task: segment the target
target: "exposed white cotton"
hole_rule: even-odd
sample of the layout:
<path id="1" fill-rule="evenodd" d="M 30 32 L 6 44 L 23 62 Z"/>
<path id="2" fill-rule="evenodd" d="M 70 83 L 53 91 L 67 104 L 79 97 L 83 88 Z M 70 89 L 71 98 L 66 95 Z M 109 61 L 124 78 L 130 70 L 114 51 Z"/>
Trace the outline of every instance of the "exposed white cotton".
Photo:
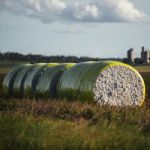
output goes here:
<path id="1" fill-rule="evenodd" d="M 111 66 L 106 69 L 105 69 L 101 72 L 96 80 L 96 82 L 93 89 L 94 97 L 95 101 L 101 105 L 105 105 L 124 106 L 139 106 L 144 98 L 144 84 L 143 84 L 141 79 L 136 72 L 128 67 L 124 66 Z"/>

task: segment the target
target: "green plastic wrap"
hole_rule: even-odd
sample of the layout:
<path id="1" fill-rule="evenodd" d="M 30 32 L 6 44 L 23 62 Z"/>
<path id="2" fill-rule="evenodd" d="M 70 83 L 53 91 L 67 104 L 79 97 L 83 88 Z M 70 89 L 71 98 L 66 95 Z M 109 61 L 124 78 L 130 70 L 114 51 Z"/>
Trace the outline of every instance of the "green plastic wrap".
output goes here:
<path id="1" fill-rule="evenodd" d="M 101 62 L 85 63 L 80 63 L 71 68 L 64 72 L 60 79 L 58 83 L 57 89 L 59 98 L 64 99 L 64 98 L 70 100 L 75 100 L 95 102 L 95 100 L 93 90 L 94 86 L 99 75 L 101 73 L 108 68 L 112 66 L 122 66 L 127 67 L 131 70 L 138 76 L 140 81 L 141 81 L 143 88 L 142 95 L 143 93 L 142 99 L 141 99 L 139 104 L 137 105 L 141 106 L 143 104 L 145 96 L 145 86 L 142 78 L 138 72 L 133 68 L 128 65 L 119 62 L 111 61 L 105 61 Z"/>
<path id="2" fill-rule="evenodd" d="M 81 99 L 81 95 L 83 94 L 83 91 L 80 90 L 81 85 L 83 88 L 82 79 L 84 74 L 85 76 L 87 70 L 96 64 L 92 63 L 94 62 L 82 62 L 84 63 L 80 63 L 65 71 L 61 77 L 58 83 L 57 89 L 58 93 L 58 97 L 62 99 L 65 98 L 69 100 L 77 100 Z M 91 100 L 92 96 L 90 90 L 84 90 L 84 94 L 88 95 L 81 100 Z M 91 89 L 92 88 L 92 84 L 88 84 L 89 81 L 86 81 L 86 86 L 89 86 L 85 88 L 87 89 Z M 87 96 L 88 98 L 88 99 L 86 98 Z"/>
<path id="3" fill-rule="evenodd" d="M 13 95 L 17 97 L 23 97 L 23 92 L 24 82 L 29 73 L 37 66 L 34 65 L 31 65 L 27 66 L 22 70 L 19 72 L 17 76 L 13 85 Z"/>
<path id="4" fill-rule="evenodd" d="M 145 97 L 145 85 L 143 80 L 139 73 L 132 67 L 128 65 L 119 62 L 111 61 L 104 61 L 100 62 L 87 62 L 76 64 L 65 64 L 53 63 L 45 64 L 41 63 L 30 65 L 25 65 L 17 67 L 7 74 L 3 82 L 3 90 L 5 95 L 13 95 L 18 97 L 22 97 L 24 96 L 29 98 L 36 97 L 56 98 L 85 101 L 96 102 L 100 104 L 120 106 L 130 105 L 139 106 L 143 104 Z"/>
<path id="5" fill-rule="evenodd" d="M 36 67 L 30 72 L 29 73 L 25 80 L 24 85 L 24 92 L 23 90 L 24 94 L 23 95 L 28 98 L 33 98 L 35 95 L 35 93 L 37 82 L 40 77 L 47 68 L 50 67 L 60 65 L 57 63 L 52 63 L 44 64 L 46 63 L 41 64 L 41 63 L 39 64 L 34 64 Z"/>
<path id="6" fill-rule="evenodd" d="M 63 64 L 61 65 L 49 67 L 45 70 L 39 79 L 37 83 L 36 90 L 36 96 L 38 97 L 55 98 L 57 97 L 57 88 L 56 90 L 57 84 L 58 82 L 60 77 L 66 69 L 70 68 L 75 64 Z"/>
<path id="7" fill-rule="evenodd" d="M 33 98 L 33 96 L 35 92 L 36 84 L 38 79 L 44 70 L 44 69 L 46 65 L 47 64 L 33 64 L 37 66 L 31 70 L 28 74 L 24 82 L 23 87 L 23 96 L 29 98 Z"/>
<path id="8" fill-rule="evenodd" d="M 27 65 L 21 65 L 19 66 L 18 66 L 13 69 L 9 72 L 8 72 L 3 81 L 2 87 L 3 89 L 3 94 L 6 96 L 12 96 L 13 94 L 13 85 L 16 78 L 19 72 L 24 69 Z"/>

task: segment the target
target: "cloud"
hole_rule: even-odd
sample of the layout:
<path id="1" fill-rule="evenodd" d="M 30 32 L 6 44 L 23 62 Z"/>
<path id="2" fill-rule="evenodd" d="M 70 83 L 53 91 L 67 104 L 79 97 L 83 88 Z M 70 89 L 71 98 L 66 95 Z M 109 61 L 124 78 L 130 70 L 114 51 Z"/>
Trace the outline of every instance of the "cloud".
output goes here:
<path id="1" fill-rule="evenodd" d="M 88 23 L 99 22 L 130 22 L 141 21 L 145 19 L 146 15 L 142 12 L 135 8 L 133 4 L 127 0 L 90 0 L 82 2 L 80 1 L 76 1 L 56 0 L 0 0 L 0 10 L 3 11 L 7 11 L 14 14 L 19 15 L 21 15 L 38 19 L 45 23 L 58 22 L 84 22 Z"/>
<path id="2" fill-rule="evenodd" d="M 79 33 L 83 33 L 83 31 L 76 29 L 74 29 L 70 28 L 72 29 L 60 30 L 54 30 L 53 33 L 62 34 L 72 34 L 73 33 L 74 34 Z"/>

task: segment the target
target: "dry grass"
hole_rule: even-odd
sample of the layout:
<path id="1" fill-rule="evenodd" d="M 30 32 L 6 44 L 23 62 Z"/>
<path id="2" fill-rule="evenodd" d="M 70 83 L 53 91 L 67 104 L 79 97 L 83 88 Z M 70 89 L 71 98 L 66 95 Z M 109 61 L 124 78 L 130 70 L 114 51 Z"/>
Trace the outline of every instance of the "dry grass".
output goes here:
<path id="1" fill-rule="evenodd" d="M 95 124 L 102 120 L 113 121 L 117 121 L 124 122 L 129 121 L 130 123 L 134 116 L 137 120 L 136 121 L 137 124 L 144 121 L 142 121 L 145 116 L 148 116 L 150 111 L 149 106 L 145 104 L 146 105 L 141 108 L 124 107 L 122 108 L 106 106 L 99 106 L 93 103 L 82 103 L 78 101 L 73 102 L 69 102 L 64 100 L 63 101 L 59 100 L 38 100 L 40 101 L 32 100 L 26 100 L 10 99 L 6 99 L 2 98 L 0 101 L 0 112 L 6 114 L 13 114 L 26 116 L 27 115 L 32 115 L 35 117 L 40 117 L 42 116 L 57 120 L 58 119 L 59 119 L 76 122 L 78 123 L 81 120 L 90 124 Z"/>
<path id="2" fill-rule="evenodd" d="M 2 98 L 0 101 L 0 149 L 20 149 L 24 150 L 29 149 L 35 149 L 68 150 L 72 149 L 81 150 L 79 149 L 92 150 L 136 150 L 138 149 L 143 150 L 149 150 L 150 144 L 150 109 L 145 107 L 139 108 L 130 108 L 102 107 L 97 106 L 96 104 L 76 102 L 72 102 L 52 100 L 41 100 L 37 101 L 33 100 L 28 100 L 6 99 Z"/>

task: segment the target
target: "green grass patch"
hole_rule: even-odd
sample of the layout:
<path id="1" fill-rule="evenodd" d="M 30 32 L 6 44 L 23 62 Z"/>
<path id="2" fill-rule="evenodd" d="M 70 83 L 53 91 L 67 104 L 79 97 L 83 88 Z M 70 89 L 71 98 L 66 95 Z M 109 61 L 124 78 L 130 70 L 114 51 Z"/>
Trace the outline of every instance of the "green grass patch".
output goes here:
<path id="1" fill-rule="evenodd" d="M 78 150 L 82 149 L 89 150 L 143 150 L 149 150 L 150 144 L 150 120 L 149 113 L 150 115 L 150 110 L 145 108 L 126 108 L 104 107 L 100 107 L 96 105 L 92 104 L 76 102 L 72 102 L 45 101 L 38 101 L 9 99 L 1 99 L 0 102 L 0 149 L 23 149 L 21 150 L 31 149 L 70 150 Z"/>
<path id="2" fill-rule="evenodd" d="M 4 78 L 6 74 L 2 73 L 0 73 L 0 96 L 2 96 L 2 85 Z"/>
<path id="3" fill-rule="evenodd" d="M 29 149 L 46 149 L 57 150 L 55 149 L 62 150 L 78 150 L 82 149 L 101 150 L 115 150 L 119 149 L 126 150 L 135 150 L 139 149 L 148 150 L 150 146 L 149 140 L 150 136 L 148 135 L 145 136 L 137 126 L 132 126 L 122 122 L 122 125 L 118 125 L 114 122 L 108 125 L 107 123 L 100 124 L 96 126 L 77 125 L 71 122 L 58 120 L 57 121 L 53 121 L 46 118 L 35 118 L 31 116 L 22 117 L 18 116 L 4 115 L 0 115 L 0 127 L 1 125 L 0 131 L 1 135 L 0 140 L 0 149 L 20 149 L 24 150 Z"/>
<path id="4" fill-rule="evenodd" d="M 150 72 L 150 65 L 140 65 L 136 66 L 132 66 L 140 72 Z"/>
<path id="5" fill-rule="evenodd" d="M 0 72 L 1 74 L 5 74 L 9 72 L 13 67 L 0 67 Z"/>
<path id="6" fill-rule="evenodd" d="M 145 72 L 141 73 L 142 76 L 144 80 L 147 92 L 147 94 L 150 98 L 150 73 L 143 73 Z"/>

